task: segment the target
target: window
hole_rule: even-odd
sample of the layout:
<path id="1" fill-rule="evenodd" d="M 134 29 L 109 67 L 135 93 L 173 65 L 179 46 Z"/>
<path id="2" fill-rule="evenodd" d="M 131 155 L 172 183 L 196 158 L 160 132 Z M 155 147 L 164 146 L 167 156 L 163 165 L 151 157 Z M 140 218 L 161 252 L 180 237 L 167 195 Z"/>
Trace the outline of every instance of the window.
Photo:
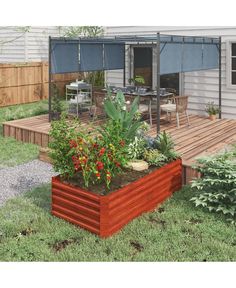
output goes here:
<path id="1" fill-rule="evenodd" d="M 227 72 L 227 87 L 231 89 L 236 89 L 236 39 L 232 39 L 234 40 L 227 42 L 227 52 L 226 56 L 227 56 L 226 62 Z"/>
<path id="2" fill-rule="evenodd" d="M 236 85 L 236 43 L 231 43 L 231 85 Z"/>

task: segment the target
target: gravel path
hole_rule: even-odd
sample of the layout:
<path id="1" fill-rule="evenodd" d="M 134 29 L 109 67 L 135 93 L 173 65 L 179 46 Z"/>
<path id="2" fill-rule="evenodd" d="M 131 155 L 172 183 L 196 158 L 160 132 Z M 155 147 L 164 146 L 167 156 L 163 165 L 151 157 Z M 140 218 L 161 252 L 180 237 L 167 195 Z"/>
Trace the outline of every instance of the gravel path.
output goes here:
<path id="1" fill-rule="evenodd" d="M 30 190 L 35 187 L 39 186 L 42 184 L 51 182 L 51 177 L 57 174 L 53 170 L 52 165 L 38 160 L 33 160 L 33 161 L 23 164 L 12 167 L 2 168 L 0 170 L 0 206 L 2 206 L 4 202 L 9 199 L 22 193 Z"/>

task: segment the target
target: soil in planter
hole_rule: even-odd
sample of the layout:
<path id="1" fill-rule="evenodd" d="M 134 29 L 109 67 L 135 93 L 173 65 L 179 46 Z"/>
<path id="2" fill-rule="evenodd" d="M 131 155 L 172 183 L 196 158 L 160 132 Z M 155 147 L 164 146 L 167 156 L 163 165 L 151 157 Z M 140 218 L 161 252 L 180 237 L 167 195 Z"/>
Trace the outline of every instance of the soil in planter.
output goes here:
<path id="1" fill-rule="evenodd" d="M 106 183 L 101 183 L 91 184 L 87 189 L 84 185 L 83 182 L 83 178 L 81 174 L 79 174 L 79 173 L 69 180 L 63 182 L 77 186 L 81 188 L 92 192 L 96 194 L 102 195 L 106 195 L 123 187 L 151 173 L 160 168 L 158 168 L 154 166 L 150 166 L 149 169 L 141 171 L 136 171 L 128 169 L 125 170 L 114 178 L 112 180 L 109 191 L 108 189 L 105 184 Z"/>

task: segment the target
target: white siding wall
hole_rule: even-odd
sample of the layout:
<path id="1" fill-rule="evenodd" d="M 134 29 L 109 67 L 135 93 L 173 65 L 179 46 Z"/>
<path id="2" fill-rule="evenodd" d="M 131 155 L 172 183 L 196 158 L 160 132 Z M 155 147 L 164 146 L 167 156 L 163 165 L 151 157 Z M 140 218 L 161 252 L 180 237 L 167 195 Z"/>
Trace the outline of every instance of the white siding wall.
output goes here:
<path id="1" fill-rule="evenodd" d="M 226 46 L 226 42 L 232 39 L 236 39 L 236 27 L 201 27 L 203 28 L 195 27 L 170 27 L 126 26 L 120 27 L 107 27 L 106 30 L 107 35 L 144 34 L 160 31 L 164 34 L 202 36 L 222 36 L 222 118 L 231 118 L 236 119 L 236 87 L 231 89 L 226 85 L 227 79 L 227 73 L 226 69 L 228 64 L 226 58 L 227 51 Z M 213 101 L 218 105 L 218 92 L 219 86 L 218 73 L 218 69 L 210 70 L 187 73 L 183 75 L 182 90 L 184 95 L 189 95 L 189 112 L 193 114 L 205 114 L 205 106 L 209 101 Z M 123 85 L 123 77 L 122 70 L 118 71 L 106 72 L 106 79 L 107 83 L 112 83 L 118 86 Z M 155 72 L 155 65 L 153 69 Z M 153 80 L 155 80 L 155 74 L 154 76 Z"/>
<path id="2" fill-rule="evenodd" d="M 49 27 L 43 26 L 33 26 L 29 28 L 29 32 L 23 33 L 15 27 L 0 27 L 0 63 L 8 63 L 38 61 L 44 61 L 48 59 L 48 36 L 59 36 L 59 31 L 58 27 L 54 26 Z M 4 44 L 4 42 L 8 41 L 10 42 Z"/>

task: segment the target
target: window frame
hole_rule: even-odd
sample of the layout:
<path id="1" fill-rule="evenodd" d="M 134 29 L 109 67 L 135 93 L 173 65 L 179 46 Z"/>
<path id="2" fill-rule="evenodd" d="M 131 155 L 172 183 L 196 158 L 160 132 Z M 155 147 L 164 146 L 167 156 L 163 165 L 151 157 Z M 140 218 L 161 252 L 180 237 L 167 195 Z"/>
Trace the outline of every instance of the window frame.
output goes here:
<path id="1" fill-rule="evenodd" d="M 227 50 L 226 57 L 226 72 L 227 70 L 226 78 L 226 82 L 227 88 L 232 89 L 236 89 L 236 84 L 232 84 L 232 72 L 236 72 L 236 70 L 232 70 L 232 57 L 236 58 L 236 56 L 232 56 L 232 44 L 236 44 L 236 38 L 233 38 L 226 42 L 226 52 Z"/>

